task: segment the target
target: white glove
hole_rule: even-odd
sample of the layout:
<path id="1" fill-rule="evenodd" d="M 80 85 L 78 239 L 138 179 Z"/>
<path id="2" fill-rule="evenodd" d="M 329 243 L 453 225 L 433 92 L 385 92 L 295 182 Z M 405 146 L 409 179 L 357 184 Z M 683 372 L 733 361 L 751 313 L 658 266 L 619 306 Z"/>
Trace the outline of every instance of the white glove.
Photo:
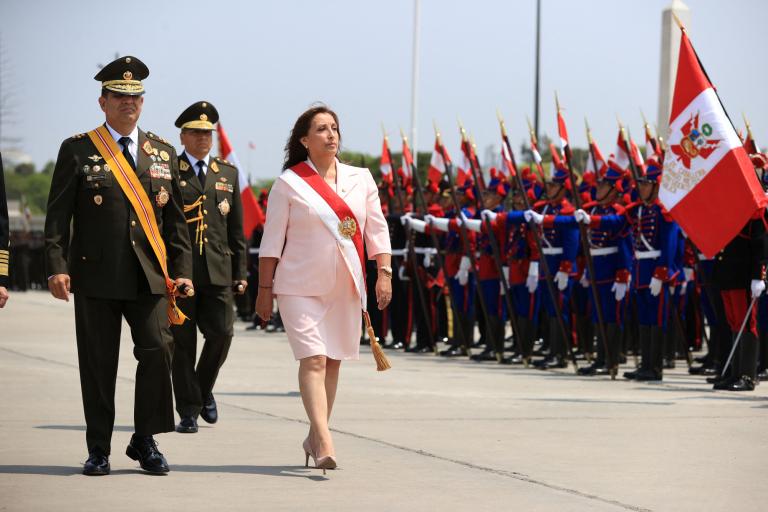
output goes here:
<path id="1" fill-rule="evenodd" d="M 650 292 L 654 297 L 659 295 L 661 291 L 663 283 L 664 282 L 655 277 L 652 277 L 652 278 L 649 285 Z"/>
<path id="2" fill-rule="evenodd" d="M 526 281 L 526 286 L 528 290 L 531 294 L 535 293 L 538 285 L 539 263 L 538 261 L 531 261 L 529 264 L 528 275 Z"/>
<path id="3" fill-rule="evenodd" d="M 446 218 L 441 218 L 430 215 L 425 215 L 425 221 L 429 223 L 437 230 L 445 232 L 449 231 L 449 225 L 450 219 Z"/>
<path id="4" fill-rule="evenodd" d="M 470 231 L 481 232 L 482 221 L 479 219 L 468 219 L 464 218 L 462 221 Z"/>
<path id="5" fill-rule="evenodd" d="M 400 265 L 398 269 L 398 276 L 401 281 L 409 281 L 410 279 L 406 274 L 405 269 L 405 265 Z"/>
<path id="6" fill-rule="evenodd" d="M 684 282 L 679 285 L 681 287 L 680 294 L 681 295 L 685 295 L 687 291 L 687 282 Z"/>
<path id="7" fill-rule="evenodd" d="M 527 223 L 532 221 L 536 224 L 543 224 L 544 216 L 532 210 L 526 210 L 524 213 L 524 217 Z"/>
<path id="8" fill-rule="evenodd" d="M 611 289 L 614 292 L 616 301 L 621 302 L 624 298 L 628 289 L 628 284 L 626 283 L 614 282 Z"/>
<path id="9" fill-rule="evenodd" d="M 694 269 L 690 267 L 684 267 L 683 272 L 684 270 L 685 281 L 686 283 L 694 280 Z"/>
<path id="10" fill-rule="evenodd" d="M 555 276 L 554 279 L 556 283 L 559 290 L 562 291 L 566 289 L 568 285 L 569 274 L 562 271 L 558 271 Z"/>
<path id="11" fill-rule="evenodd" d="M 420 233 L 425 233 L 426 226 L 426 222 L 415 218 L 408 217 L 408 227 L 413 230 Z"/>
<path id="12" fill-rule="evenodd" d="M 582 273 L 582 276 L 579 282 L 583 288 L 589 288 L 590 286 L 590 281 L 586 271 Z"/>
<path id="13" fill-rule="evenodd" d="M 766 283 L 762 280 L 751 280 L 751 290 L 752 298 L 757 298 L 762 295 L 766 288 Z"/>
<path id="14" fill-rule="evenodd" d="M 497 215 L 497 213 L 487 209 L 485 209 L 481 211 L 481 216 L 483 220 L 488 220 L 492 222 L 496 219 Z"/>
<path id="15" fill-rule="evenodd" d="M 412 215 L 412 212 L 407 212 L 400 217 L 401 224 L 404 226 L 408 223 L 409 220 Z"/>
<path id="16" fill-rule="evenodd" d="M 463 256 L 460 262 L 459 269 L 456 276 L 460 285 L 464 286 L 468 283 L 469 271 L 471 267 L 471 261 L 467 256 Z"/>
<path id="17" fill-rule="evenodd" d="M 424 255 L 423 261 L 423 265 L 426 269 L 427 268 L 431 267 L 432 261 L 432 256 L 430 252 L 426 252 Z"/>
<path id="18" fill-rule="evenodd" d="M 588 225 L 591 223 L 591 219 L 590 215 L 585 212 L 585 211 L 581 209 L 577 209 L 574 213 L 574 217 L 576 221 L 583 224 Z"/>
<path id="19" fill-rule="evenodd" d="M 509 267 L 507 266 L 503 266 L 502 269 L 502 275 L 501 279 L 502 279 L 507 283 L 507 287 L 509 287 L 509 278 L 508 280 L 509 272 Z M 500 295 L 503 296 L 504 294 L 504 287 L 502 283 L 500 286 Z"/>

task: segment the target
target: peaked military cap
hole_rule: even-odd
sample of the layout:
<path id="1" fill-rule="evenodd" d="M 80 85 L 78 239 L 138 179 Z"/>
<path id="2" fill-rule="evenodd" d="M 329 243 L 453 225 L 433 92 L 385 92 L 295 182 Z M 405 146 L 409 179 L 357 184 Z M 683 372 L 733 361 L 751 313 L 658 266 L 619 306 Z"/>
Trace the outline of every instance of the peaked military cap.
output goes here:
<path id="1" fill-rule="evenodd" d="M 188 106 L 177 119 L 175 123 L 176 127 L 183 129 L 210 130 L 215 130 L 214 125 L 218 122 L 219 116 L 218 112 L 214 106 L 209 102 L 201 101 Z"/>
<path id="2" fill-rule="evenodd" d="M 142 80 L 146 79 L 149 75 L 149 71 L 146 65 L 142 61 L 135 57 L 131 56 L 125 56 L 119 58 L 108 64 L 99 71 L 93 79 L 102 82 L 102 88 L 119 94 L 135 96 L 141 95 L 145 92 Z"/>

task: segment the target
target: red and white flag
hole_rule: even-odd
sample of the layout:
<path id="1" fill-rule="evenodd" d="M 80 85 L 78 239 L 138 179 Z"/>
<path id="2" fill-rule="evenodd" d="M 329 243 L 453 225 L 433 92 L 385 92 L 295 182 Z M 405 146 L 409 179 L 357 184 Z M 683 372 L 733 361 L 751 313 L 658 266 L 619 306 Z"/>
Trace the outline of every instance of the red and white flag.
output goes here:
<path id="1" fill-rule="evenodd" d="M 402 142 L 402 167 L 403 173 L 405 177 L 410 178 L 412 169 L 413 162 L 413 158 L 407 142 L 407 138 L 403 137 Z"/>
<path id="2" fill-rule="evenodd" d="M 444 176 L 446 171 L 446 163 L 451 163 L 446 151 L 445 155 L 441 144 L 439 138 L 436 138 L 433 152 L 431 157 L 430 164 L 428 171 L 428 180 L 436 184 L 440 183 Z M 448 162 L 446 162 L 446 157 L 448 158 Z"/>
<path id="3" fill-rule="evenodd" d="M 623 135 L 622 129 L 620 127 L 617 142 L 617 146 L 614 154 L 614 158 L 613 162 L 623 171 L 629 171 L 630 167 L 630 153 L 633 157 L 633 161 L 638 171 L 641 175 L 644 174 L 645 164 L 639 149 L 632 138 L 628 136 L 630 149 L 628 148 Z"/>
<path id="4" fill-rule="evenodd" d="M 768 202 L 759 183 L 750 160 L 691 44 L 684 29 L 681 36 L 678 67 L 670 119 L 670 133 L 659 195 L 662 203 L 699 249 L 707 256 L 713 256 L 735 237 L 750 218 Z"/>
<path id="5" fill-rule="evenodd" d="M 511 179 L 512 177 L 516 176 L 516 170 L 513 163 L 512 159 L 506 144 L 504 140 L 502 140 L 501 149 L 502 164 L 501 173 L 505 174 L 507 180 Z"/>
<path id="6" fill-rule="evenodd" d="M 382 180 L 387 183 L 392 183 L 393 178 L 392 173 L 392 166 L 390 150 L 389 150 L 387 137 L 384 137 L 380 163 L 380 171 L 382 176 Z"/>
<path id="7" fill-rule="evenodd" d="M 250 239 L 255 228 L 264 224 L 265 218 L 264 212 L 259 205 L 257 199 L 248 183 L 247 178 L 233 149 L 227 135 L 219 121 L 217 129 L 219 141 L 219 152 L 222 157 L 232 163 L 238 169 L 238 179 L 241 197 L 243 212 L 243 230 L 247 241 Z"/>
<path id="8" fill-rule="evenodd" d="M 461 143 L 461 161 L 458 167 L 456 180 L 458 184 L 463 184 L 465 180 L 472 177 L 472 151 L 470 143 L 467 139 L 463 139 Z"/>
<path id="9" fill-rule="evenodd" d="M 557 112 L 558 132 L 560 140 L 560 147 L 565 155 L 565 149 L 569 144 L 568 140 L 568 136 L 565 122 L 563 117 L 559 108 L 558 108 Z"/>
<path id="10" fill-rule="evenodd" d="M 595 176 L 602 177 L 607 169 L 607 163 L 596 142 L 592 137 L 591 134 L 588 135 L 590 152 L 587 156 L 587 162 L 585 168 L 585 172 L 591 172 L 595 174 Z"/>

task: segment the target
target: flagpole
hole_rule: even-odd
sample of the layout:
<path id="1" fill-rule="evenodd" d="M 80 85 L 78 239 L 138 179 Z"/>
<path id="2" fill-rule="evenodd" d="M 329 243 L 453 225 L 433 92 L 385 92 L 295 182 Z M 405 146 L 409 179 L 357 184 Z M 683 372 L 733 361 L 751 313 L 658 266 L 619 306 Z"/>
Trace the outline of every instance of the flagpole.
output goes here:
<path id="1" fill-rule="evenodd" d="M 535 88 L 534 111 L 534 132 L 536 136 L 538 140 L 539 128 L 539 112 L 540 76 L 540 43 L 541 21 L 541 0 L 536 0 L 536 40 L 535 63 Z"/>
<path id="2" fill-rule="evenodd" d="M 417 116 L 418 98 L 417 94 L 419 73 L 419 24 L 420 0 L 414 0 L 413 46 L 412 52 L 412 76 L 411 99 L 411 139 L 413 151 L 412 155 L 415 168 L 417 165 L 418 152 L 417 137 Z"/>

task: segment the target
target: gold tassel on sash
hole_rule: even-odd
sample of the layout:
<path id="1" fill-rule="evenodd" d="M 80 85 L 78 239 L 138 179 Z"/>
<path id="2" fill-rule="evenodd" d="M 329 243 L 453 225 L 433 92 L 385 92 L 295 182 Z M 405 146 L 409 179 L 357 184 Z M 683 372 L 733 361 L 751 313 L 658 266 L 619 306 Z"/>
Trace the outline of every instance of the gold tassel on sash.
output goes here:
<path id="1" fill-rule="evenodd" d="M 185 214 L 197 208 L 197 216 L 185 219 L 187 223 L 197 222 L 195 243 L 199 246 L 199 254 L 203 255 L 204 230 L 205 228 L 203 212 L 203 196 L 201 195 L 194 203 L 184 206 L 184 212 Z"/>
<path id="2" fill-rule="evenodd" d="M 391 368 L 391 366 L 381 346 L 377 340 L 375 333 L 372 327 L 369 315 L 367 311 L 363 311 L 363 316 L 368 336 L 370 340 L 371 348 L 377 367 L 377 371 L 385 371 Z"/>

